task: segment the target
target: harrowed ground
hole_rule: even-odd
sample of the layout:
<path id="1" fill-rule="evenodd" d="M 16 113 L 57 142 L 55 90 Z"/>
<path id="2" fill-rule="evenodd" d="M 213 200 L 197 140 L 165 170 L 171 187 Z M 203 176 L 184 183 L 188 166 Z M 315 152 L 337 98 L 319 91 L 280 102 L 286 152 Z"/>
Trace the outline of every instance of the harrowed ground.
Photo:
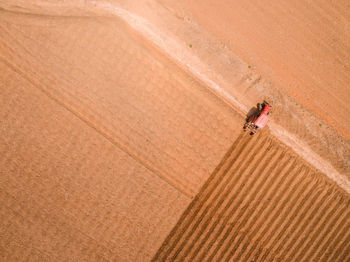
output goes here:
<path id="1" fill-rule="evenodd" d="M 349 208 L 350 145 L 349 138 L 349 68 L 350 18 L 346 10 L 346 1 L 310 3 L 306 1 L 282 3 L 272 0 L 269 6 L 256 1 L 247 3 L 205 0 L 199 5 L 192 1 L 121 0 L 99 1 L 16 1 L 0 0 L 0 261 L 226 261 L 347 261 L 350 255 Z M 269 128 L 252 138 L 242 132 L 245 113 L 263 98 L 274 104 Z"/>

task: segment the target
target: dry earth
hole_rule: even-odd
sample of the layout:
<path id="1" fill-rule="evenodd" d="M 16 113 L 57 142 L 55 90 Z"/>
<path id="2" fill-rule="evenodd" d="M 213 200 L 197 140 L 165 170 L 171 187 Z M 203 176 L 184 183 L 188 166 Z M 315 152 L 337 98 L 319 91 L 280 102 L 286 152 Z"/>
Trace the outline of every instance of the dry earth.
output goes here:
<path id="1" fill-rule="evenodd" d="M 307 164 L 288 148 L 281 145 L 266 132 L 252 138 L 247 134 L 241 135 L 233 145 L 196 197 L 186 210 L 153 259 L 153 261 L 289 261 L 348 261 L 350 249 L 349 242 L 350 212 L 349 208 L 350 200 L 349 196 Z"/>
<path id="2" fill-rule="evenodd" d="M 118 19 L 105 18 L 48 16 L 16 13 L 2 11 L 0 32 L 1 74 L 1 162 L 0 166 L 1 216 L 0 223 L 1 233 L 0 256 L 2 261 L 85 260 L 144 261 L 149 260 L 186 207 L 240 132 L 237 128 L 238 115 L 204 88 L 198 82 L 152 48 Z"/>
<path id="3" fill-rule="evenodd" d="M 195 1 L 175 1 L 165 0 L 160 2 L 168 9 L 194 27 L 196 31 L 204 31 L 215 37 L 219 43 L 216 48 L 223 52 L 227 49 L 231 50 L 246 62 L 250 69 L 241 82 L 237 83 L 230 74 L 230 63 L 215 64 L 215 59 L 207 54 L 199 54 L 208 60 L 212 70 L 221 75 L 222 81 L 221 86 L 237 97 L 240 102 L 249 105 L 262 98 L 266 98 L 274 102 L 274 122 L 306 143 L 316 153 L 326 159 L 346 177 L 350 179 L 350 109 L 348 105 L 350 98 L 350 6 L 347 0 L 331 1 L 324 0 L 316 1 L 301 0 L 291 1 L 280 1 L 276 0 L 260 1 L 203 0 L 200 5 Z M 190 40 L 199 50 L 206 45 L 202 38 L 194 37 Z"/>
<path id="4" fill-rule="evenodd" d="M 231 259 L 245 261 L 251 260 L 312 261 L 348 261 L 349 257 L 349 179 L 350 173 L 349 110 L 349 20 L 346 1 L 312 3 L 308 1 L 286 2 L 271 1 L 267 6 L 256 1 L 231 3 L 205 0 L 199 5 L 192 1 L 121 0 L 115 1 L 0 0 L 0 261 L 144 261 L 168 259 L 209 260 Z M 271 133 L 267 131 L 252 139 L 240 134 L 245 112 L 264 97 L 274 103 Z M 303 158 L 281 143 L 278 138 L 294 148 Z M 204 216 L 202 207 L 210 211 Z"/>

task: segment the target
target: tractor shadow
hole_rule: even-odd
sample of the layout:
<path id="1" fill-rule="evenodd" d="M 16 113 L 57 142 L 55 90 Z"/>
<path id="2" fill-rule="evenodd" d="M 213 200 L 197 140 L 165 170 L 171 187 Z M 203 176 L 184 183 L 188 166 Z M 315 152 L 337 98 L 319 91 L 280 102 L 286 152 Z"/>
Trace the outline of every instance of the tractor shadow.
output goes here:
<path id="1" fill-rule="evenodd" d="M 248 112 L 246 116 L 246 121 L 248 121 L 250 117 L 255 115 L 259 113 L 257 112 L 259 112 L 257 107 L 252 107 Z"/>

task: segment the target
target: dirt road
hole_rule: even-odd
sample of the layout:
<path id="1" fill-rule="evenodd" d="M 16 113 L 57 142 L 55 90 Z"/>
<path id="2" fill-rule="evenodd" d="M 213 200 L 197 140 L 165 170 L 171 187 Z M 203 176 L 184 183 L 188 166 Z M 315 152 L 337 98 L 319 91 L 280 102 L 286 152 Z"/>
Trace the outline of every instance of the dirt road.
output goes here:
<path id="1" fill-rule="evenodd" d="M 291 142 L 298 140 L 304 142 L 303 148 L 308 147 L 319 156 L 330 163 L 344 177 L 350 178 L 350 164 L 349 109 L 347 105 L 350 98 L 349 83 L 350 20 L 347 1 L 332 2 L 328 1 L 276 1 L 272 0 L 267 2 L 255 1 L 244 2 L 224 0 L 220 1 L 206 0 L 199 5 L 196 1 L 156 1 L 160 5 L 150 4 L 137 6 L 130 4 L 124 4 L 125 7 L 148 19 L 168 33 L 181 42 L 193 44 L 194 54 L 207 66 L 202 71 L 217 83 L 239 103 L 245 105 L 246 112 L 251 105 L 265 99 L 274 102 L 274 123 L 288 132 L 287 137 L 294 136 Z M 161 11 L 162 6 L 168 13 L 177 18 L 177 22 L 167 19 L 166 11 L 151 12 L 151 7 Z M 196 61 L 192 65 L 199 65 Z"/>
<path id="2" fill-rule="evenodd" d="M 306 1 L 302 0 L 286 1 L 270 0 L 266 2 L 255 0 L 247 2 L 226 0 L 203 0 L 200 5 L 195 1 L 166 1 L 166 5 L 173 9 L 178 13 L 187 14 L 207 30 L 219 37 L 223 42 L 252 66 L 258 67 L 264 77 L 269 77 L 282 90 L 293 96 L 299 104 L 301 104 L 332 126 L 348 139 L 350 139 L 350 110 L 347 103 L 350 99 L 350 94 L 348 85 L 350 81 L 350 23 L 349 2 L 344 0 L 336 1 Z"/>

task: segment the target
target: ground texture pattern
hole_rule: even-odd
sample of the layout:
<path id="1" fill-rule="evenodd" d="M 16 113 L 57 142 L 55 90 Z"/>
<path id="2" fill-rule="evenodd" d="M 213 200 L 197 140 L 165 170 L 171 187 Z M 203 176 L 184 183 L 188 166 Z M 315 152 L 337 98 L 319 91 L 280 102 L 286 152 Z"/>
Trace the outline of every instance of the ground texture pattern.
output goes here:
<path id="1" fill-rule="evenodd" d="M 245 134 L 241 135 L 233 145 L 176 225 L 154 257 L 152 261 L 348 261 L 350 252 L 349 240 L 350 236 L 349 228 L 350 224 L 349 197 L 329 183 L 324 176 L 308 166 L 287 148 L 279 145 L 265 133 L 252 138 Z"/>

